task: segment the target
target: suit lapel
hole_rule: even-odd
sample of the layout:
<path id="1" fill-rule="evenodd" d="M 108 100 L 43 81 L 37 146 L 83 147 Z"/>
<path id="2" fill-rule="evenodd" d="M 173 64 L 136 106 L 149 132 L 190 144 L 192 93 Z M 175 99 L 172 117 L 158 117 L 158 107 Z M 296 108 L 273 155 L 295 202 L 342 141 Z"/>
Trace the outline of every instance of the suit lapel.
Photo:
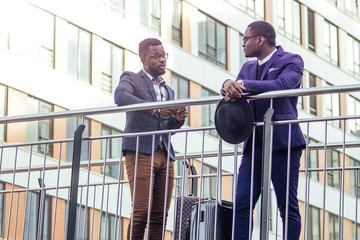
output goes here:
<path id="1" fill-rule="evenodd" d="M 282 47 L 279 47 L 275 53 L 273 55 L 268 62 L 264 63 L 266 64 L 262 73 L 260 80 L 263 80 L 266 74 L 274 62 L 283 54 L 283 50 Z"/>
<path id="2" fill-rule="evenodd" d="M 139 74 L 139 75 L 146 83 L 150 91 L 151 96 L 154 102 L 156 102 L 157 101 L 156 96 L 156 95 L 153 84 L 152 80 L 150 79 L 149 78 L 143 71 L 142 69 L 138 74 Z"/>
<path id="3" fill-rule="evenodd" d="M 174 95 L 172 91 L 169 91 L 169 86 L 166 84 L 164 84 L 164 87 L 166 91 L 168 98 L 167 100 L 174 100 Z"/>
<path id="4" fill-rule="evenodd" d="M 250 73 L 249 79 L 254 79 L 254 80 L 256 79 L 257 69 L 257 61 L 254 61 L 252 65 L 251 67 L 250 65 L 250 69 L 249 73 Z"/>

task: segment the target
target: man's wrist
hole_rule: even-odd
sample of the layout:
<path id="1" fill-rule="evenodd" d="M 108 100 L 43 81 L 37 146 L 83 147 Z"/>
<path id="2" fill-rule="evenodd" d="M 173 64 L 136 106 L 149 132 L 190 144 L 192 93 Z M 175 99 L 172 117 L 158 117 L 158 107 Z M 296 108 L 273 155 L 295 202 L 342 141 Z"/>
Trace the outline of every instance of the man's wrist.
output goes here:
<path id="1" fill-rule="evenodd" d="M 226 79 L 223 83 L 222 87 L 224 88 L 225 91 L 225 86 L 226 82 L 231 81 L 231 79 Z"/>
<path id="2" fill-rule="evenodd" d="M 237 79 L 239 80 L 234 80 L 239 83 L 240 83 L 241 86 L 244 87 L 244 83 L 242 79 Z"/>

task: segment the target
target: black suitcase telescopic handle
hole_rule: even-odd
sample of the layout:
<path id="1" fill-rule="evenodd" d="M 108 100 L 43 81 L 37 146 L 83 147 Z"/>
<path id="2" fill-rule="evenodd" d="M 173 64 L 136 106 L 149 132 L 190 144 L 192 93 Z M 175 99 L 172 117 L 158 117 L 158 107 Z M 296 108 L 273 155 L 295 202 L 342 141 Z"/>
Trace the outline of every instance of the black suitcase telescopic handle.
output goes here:
<path id="1" fill-rule="evenodd" d="M 198 188 L 197 190 L 198 184 L 198 178 L 192 178 L 191 189 L 191 193 L 193 196 L 197 196 L 197 192 Z M 192 175 L 197 175 L 197 172 L 195 166 L 191 165 L 190 166 L 190 170 Z"/>

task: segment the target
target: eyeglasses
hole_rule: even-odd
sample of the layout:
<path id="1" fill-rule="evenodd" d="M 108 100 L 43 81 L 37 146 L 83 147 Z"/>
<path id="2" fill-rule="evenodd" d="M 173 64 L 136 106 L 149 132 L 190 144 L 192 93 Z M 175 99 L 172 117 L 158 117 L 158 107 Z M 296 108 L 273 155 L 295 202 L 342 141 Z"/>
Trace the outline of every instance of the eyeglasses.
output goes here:
<path id="1" fill-rule="evenodd" d="M 261 35 L 253 35 L 255 36 L 243 37 L 243 41 L 244 45 L 249 39 L 256 37 L 259 37 Z"/>
<path id="2" fill-rule="evenodd" d="M 151 57 L 156 60 L 160 60 L 162 58 L 165 60 L 169 59 L 168 58 L 168 53 L 164 53 L 166 54 L 160 54 L 148 55 L 145 57 Z"/>

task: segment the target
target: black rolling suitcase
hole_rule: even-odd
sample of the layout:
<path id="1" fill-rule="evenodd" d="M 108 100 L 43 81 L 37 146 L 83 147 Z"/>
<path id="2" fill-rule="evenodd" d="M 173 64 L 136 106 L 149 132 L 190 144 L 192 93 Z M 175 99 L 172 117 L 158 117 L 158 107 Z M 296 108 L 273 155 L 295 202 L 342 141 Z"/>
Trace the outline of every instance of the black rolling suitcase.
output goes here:
<path id="1" fill-rule="evenodd" d="M 216 235 L 216 240 L 225 240 L 231 239 L 232 231 L 233 204 L 232 202 L 224 201 L 218 204 L 216 199 L 210 200 L 204 200 L 200 202 L 200 212 L 198 202 L 193 205 L 191 213 L 190 236 L 190 240 L 200 239 L 198 240 L 210 240 L 214 239 L 214 232 L 217 228 Z M 217 218 L 216 225 L 216 229 L 215 226 L 215 217 Z M 197 227 L 199 222 L 199 229 L 197 233 Z M 200 234 L 198 239 L 197 234 Z M 197 217 L 198 217 L 199 215 L 199 221 Z"/>
<path id="2" fill-rule="evenodd" d="M 216 240 L 231 240 L 232 235 L 233 211 L 233 203 L 228 201 L 221 200 L 222 170 L 222 157 L 220 154 L 218 158 L 217 179 L 217 199 L 206 200 L 202 200 L 194 204 L 192 208 L 190 224 L 190 240 L 214 240 L 216 234 Z M 222 152 L 221 141 L 219 143 L 219 152 Z"/>
<path id="3" fill-rule="evenodd" d="M 193 178 L 192 181 L 191 194 L 187 195 L 183 194 L 183 195 L 177 197 L 176 201 L 175 226 L 175 240 L 185 240 L 189 239 L 190 229 L 190 219 L 192 207 L 197 201 L 198 203 L 199 198 L 195 196 L 197 193 L 197 179 Z M 187 185 L 189 182 L 187 175 L 187 170 L 188 172 L 189 166 L 186 162 L 186 169 L 183 184 L 185 184 L 185 189 L 188 189 L 189 185 Z M 196 170 L 194 166 L 190 166 L 190 170 L 192 175 L 197 175 Z M 179 230 L 180 227 L 180 232 Z"/>

